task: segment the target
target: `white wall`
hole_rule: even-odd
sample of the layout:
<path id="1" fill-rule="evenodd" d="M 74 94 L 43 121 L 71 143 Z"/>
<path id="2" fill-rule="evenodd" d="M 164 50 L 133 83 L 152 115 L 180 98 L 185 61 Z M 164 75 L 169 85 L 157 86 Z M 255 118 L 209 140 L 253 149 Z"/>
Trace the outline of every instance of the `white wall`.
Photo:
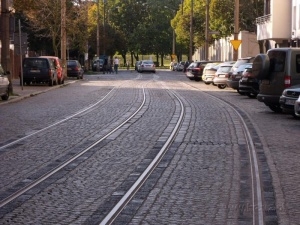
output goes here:
<path id="1" fill-rule="evenodd" d="M 230 42 L 230 40 L 234 40 L 233 34 L 231 37 L 223 38 L 215 41 L 213 45 L 209 46 L 209 60 L 229 61 L 233 60 L 233 48 Z M 259 52 L 259 47 L 256 35 L 255 33 L 250 33 L 247 31 L 241 31 L 239 34 L 239 40 L 243 40 L 238 50 L 238 58 L 251 56 L 255 56 L 260 53 Z M 204 60 L 205 58 L 205 50 L 204 46 L 196 50 L 195 54 L 193 56 L 193 60 L 196 61 Z"/>

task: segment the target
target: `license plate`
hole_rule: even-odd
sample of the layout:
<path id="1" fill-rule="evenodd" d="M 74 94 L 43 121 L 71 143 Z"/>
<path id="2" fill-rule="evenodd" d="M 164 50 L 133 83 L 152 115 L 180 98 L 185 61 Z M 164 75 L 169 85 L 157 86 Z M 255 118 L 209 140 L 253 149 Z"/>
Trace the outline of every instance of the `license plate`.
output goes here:
<path id="1" fill-rule="evenodd" d="M 35 73 L 39 73 L 41 71 L 39 70 L 30 70 L 30 72 Z"/>
<path id="2" fill-rule="evenodd" d="M 225 78 L 225 75 L 219 75 L 220 78 Z"/>
<path id="3" fill-rule="evenodd" d="M 294 105 L 296 100 L 288 99 L 286 99 L 285 104 L 288 105 Z"/>
<path id="4" fill-rule="evenodd" d="M 237 76 L 234 78 L 239 79 L 241 78 L 241 76 Z"/>
<path id="5" fill-rule="evenodd" d="M 245 82 L 247 81 L 247 78 L 242 78 L 242 81 Z"/>

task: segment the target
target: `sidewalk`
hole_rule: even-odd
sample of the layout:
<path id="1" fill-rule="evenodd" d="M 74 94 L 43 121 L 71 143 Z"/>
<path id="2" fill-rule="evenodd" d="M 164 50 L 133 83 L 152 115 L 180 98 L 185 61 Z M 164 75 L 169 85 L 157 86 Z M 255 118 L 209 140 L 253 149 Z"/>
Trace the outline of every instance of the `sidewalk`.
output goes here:
<path id="1" fill-rule="evenodd" d="M 13 95 L 10 95 L 8 100 L 6 101 L 2 101 L 0 98 L 0 105 L 21 100 L 25 98 L 31 97 L 48 91 L 54 89 L 61 87 L 62 85 L 56 85 L 51 87 L 47 85 L 41 84 L 30 85 L 28 86 L 26 85 L 22 86 L 24 87 L 20 86 L 20 81 L 19 79 L 15 79 L 12 81 L 13 91 Z M 64 84 L 63 85 L 67 85 L 77 81 L 71 80 L 65 80 Z"/>

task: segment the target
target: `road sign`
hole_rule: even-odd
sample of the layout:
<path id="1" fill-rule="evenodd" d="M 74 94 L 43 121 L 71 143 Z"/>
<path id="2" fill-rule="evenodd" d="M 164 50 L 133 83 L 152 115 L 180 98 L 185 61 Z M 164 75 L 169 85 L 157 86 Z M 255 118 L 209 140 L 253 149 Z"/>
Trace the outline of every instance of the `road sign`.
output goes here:
<path id="1" fill-rule="evenodd" d="M 232 40 L 230 41 L 235 51 L 236 50 L 237 51 L 239 47 L 242 42 L 242 40 Z"/>

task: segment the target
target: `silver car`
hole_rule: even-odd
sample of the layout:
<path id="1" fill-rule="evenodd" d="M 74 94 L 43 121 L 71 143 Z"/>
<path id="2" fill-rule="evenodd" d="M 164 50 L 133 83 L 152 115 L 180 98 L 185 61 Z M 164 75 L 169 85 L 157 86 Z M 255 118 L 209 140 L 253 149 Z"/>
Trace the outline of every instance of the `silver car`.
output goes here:
<path id="1" fill-rule="evenodd" d="M 300 117 L 300 95 L 299 98 L 295 101 L 294 110 L 295 116 Z"/>
<path id="2" fill-rule="evenodd" d="M 7 76 L 6 76 L 4 71 L 0 63 L 0 95 L 2 100 L 8 100 L 9 96 L 9 81 Z"/>
<path id="3" fill-rule="evenodd" d="M 138 72 L 151 72 L 155 73 L 156 71 L 155 65 L 153 61 L 151 60 L 142 60 L 139 66 L 138 67 Z"/>

